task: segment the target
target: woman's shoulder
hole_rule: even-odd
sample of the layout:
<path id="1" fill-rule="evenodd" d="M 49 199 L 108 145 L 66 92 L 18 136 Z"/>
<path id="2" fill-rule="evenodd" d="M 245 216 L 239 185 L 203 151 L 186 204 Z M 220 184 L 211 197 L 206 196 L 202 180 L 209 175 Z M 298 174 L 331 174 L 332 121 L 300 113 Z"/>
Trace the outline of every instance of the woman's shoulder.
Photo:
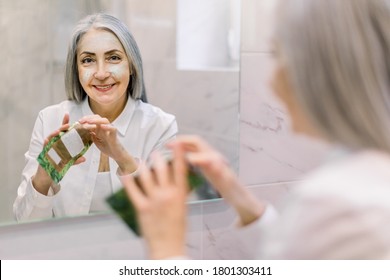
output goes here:
<path id="1" fill-rule="evenodd" d="M 338 179 L 338 177 L 346 176 L 350 177 L 350 179 L 367 177 L 372 178 L 372 176 L 376 177 L 381 176 L 379 177 L 385 176 L 385 178 L 390 180 L 390 172 L 387 171 L 390 166 L 390 154 L 384 152 L 373 150 L 365 150 L 359 152 L 351 153 L 347 153 L 339 158 L 333 159 L 324 164 L 311 173 L 308 178 L 326 177 L 331 178 Z M 350 175 L 354 174 L 354 176 Z"/>
<path id="2" fill-rule="evenodd" d="M 357 202 L 360 200 L 367 201 L 364 197 L 370 197 L 374 199 L 374 196 L 382 197 L 380 196 L 390 197 L 390 171 L 390 155 L 386 153 L 372 150 L 368 150 L 349 154 L 338 159 L 333 160 L 311 172 L 305 177 L 297 187 L 297 192 L 302 195 L 307 196 L 341 196 Z M 389 197 L 388 202 L 390 206 L 390 199 Z"/>
<path id="3" fill-rule="evenodd" d="M 390 227 L 387 222 L 390 216 L 390 157 L 387 153 L 373 151 L 361 151 L 363 152 L 352 153 L 333 160 L 313 171 L 295 187 L 291 191 L 284 201 L 281 217 L 278 227 L 268 235 L 267 246 L 272 255 L 277 247 L 271 241 L 277 242 L 283 239 L 282 245 L 276 253 L 280 256 L 302 259 L 340 259 L 383 258 L 383 252 L 390 248 L 390 242 L 382 236 L 387 236 L 390 231 Z"/>

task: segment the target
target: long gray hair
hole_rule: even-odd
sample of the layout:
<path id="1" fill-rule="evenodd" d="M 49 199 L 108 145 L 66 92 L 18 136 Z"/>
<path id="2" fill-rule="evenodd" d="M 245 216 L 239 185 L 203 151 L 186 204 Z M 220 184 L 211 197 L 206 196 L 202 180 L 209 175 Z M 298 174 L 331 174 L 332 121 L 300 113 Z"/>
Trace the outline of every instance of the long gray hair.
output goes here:
<path id="1" fill-rule="evenodd" d="M 282 0 L 278 8 L 276 34 L 276 40 L 279 44 L 285 65 L 294 88 L 294 94 L 305 112 L 311 120 L 329 140 L 357 149 L 370 148 L 390 151 L 390 0 Z"/>
<path id="2" fill-rule="evenodd" d="M 68 50 L 67 59 L 65 69 L 65 88 L 69 100 L 74 100 L 79 103 L 86 97 L 86 93 L 80 83 L 78 75 L 77 58 L 77 50 L 78 44 L 81 38 L 86 32 L 92 28 L 107 30 L 115 35 L 123 46 L 129 62 L 131 75 L 129 84 L 127 90 L 128 95 L 134 99 L 140 99 L 145 96 L 145 92 L 142 61 L 139 49 L 135 40 L 126 26 L 118 19 L 110 15 L 100 13 L 96 14 L 90 15 L 79 21 L 73 32 Z"/>

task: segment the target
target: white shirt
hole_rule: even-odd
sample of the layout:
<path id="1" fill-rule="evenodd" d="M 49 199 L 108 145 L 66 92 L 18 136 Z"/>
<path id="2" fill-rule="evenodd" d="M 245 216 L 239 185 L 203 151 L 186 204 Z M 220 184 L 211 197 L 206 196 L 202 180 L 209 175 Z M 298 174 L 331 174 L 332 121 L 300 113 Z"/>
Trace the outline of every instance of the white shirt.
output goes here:
<path id="1" fill-rule="evenodd" d="M 239 229 L 236 236 L 239 246 L 243 246 L 248 253 L 254 258 L 267 259 L 384 259 L 390 257 L 390 156 L 374 151 L 366 151 L 355 154 L 351 154 L 330 162 L 309 174 L 307 178 L 293 188 L 292 193 L 284 200 L 279 216 L 266 211 L 265 216 L 249 226 Z"/>
<path id="2" fill-rule="evenodd" d="M 95 187 L 93 193 L 93 195 L 90 208 L 90 213 L 106 211 L 110 209 L 108 205 L 105 201 L 106 198 L 113 193 L 112 188 L 110 174 L 110 172 L 98 172 L 97 175 Z"/>
<path id="3" fill-rule="evenodd" d="M 36 172 L 38 165 L 37 158 L 43 147 L 44 139 L 50 134 L 61 126 L 64 113 L 69 112 L 71 124 L 84 116 L 93 114 L 86 98 L 82 103 L 78 104 L 73 101 L 65 101 L 42 110 L 39 114 L 33 130 L 29 148 L 25 155 L 26 164 L 22 173 L 22 181 L 18 189 L 18 193 L 13 208 L 16 219 L 21 220 L 59 216 L 68 216 L 88 214 L 90 209 L 100 162 L 100 152 L 94 144 L 84 155 L 86 162 L 71 167 L 62 180 L 59 185 L 55 185 L 50 188 L 48 196 L 43 195 L 36 191 L 32 185 L 31 178 Z M 133 157 L 143 160 L 147 160 L 152 151 L 162 148 L 165 143 L 177 135 L 177 124 L 174 116 L 166 113 L 156 107 L 138 100 L 129 98 L 124 110 L 112 124 L 117 128 L 118 139 Z M 110 158 L 110 177 L 113 193 L 122 186 L 116 173 L 118 167 L 115 161 Z"/>

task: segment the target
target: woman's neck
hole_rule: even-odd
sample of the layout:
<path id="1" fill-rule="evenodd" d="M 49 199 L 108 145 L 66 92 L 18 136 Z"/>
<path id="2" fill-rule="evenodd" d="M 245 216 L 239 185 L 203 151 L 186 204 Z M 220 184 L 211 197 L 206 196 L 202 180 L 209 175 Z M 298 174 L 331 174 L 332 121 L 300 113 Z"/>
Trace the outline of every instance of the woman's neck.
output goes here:
<path id="1" fill-rule="evenodd" d="M 89 105 L 93 113 L 98 115 L 104 118 L 107 118 L 111 124 L 120 114 L 121 114 L 125 107 L 127 103 L 127 95 L 124 99 L 119 102 L 113 104 L 105 105 L 99 104 L 90 99 L 87 101 L 89 101 Z"/>

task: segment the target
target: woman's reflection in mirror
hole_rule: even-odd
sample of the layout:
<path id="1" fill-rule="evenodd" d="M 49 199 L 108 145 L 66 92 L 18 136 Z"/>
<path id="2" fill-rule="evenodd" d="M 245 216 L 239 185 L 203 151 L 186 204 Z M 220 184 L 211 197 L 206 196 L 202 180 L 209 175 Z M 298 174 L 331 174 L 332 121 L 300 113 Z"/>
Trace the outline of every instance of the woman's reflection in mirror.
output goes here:
<path id="1" fill-rule="evenodd" d="M 121 187 L 120 176 L 136 172 L 140 163 L 147 160 L 152 152 L 163 148 L 166 142 L 177 136 L 177 125 L 175 117 L 146 102 L 141 55 L 135 40 L 124 23 L 112 16 L 105 14 L 94 14 L 82 19 L 75 28 L 69 44 L 65 70 L 65 86 L 68 100 L 48 107 L 39 112 L 32 134 L 29 148 L 25 155 L 25 166 L 22 172 L 22 179 L 13 208 L 17 221 L 52 217 L 81 215 L 106 210 L 105 198 Z M 45 144 L 53 137 L 66 130 L 76 121 L 82 124 L 90 130 L 94 143 L 84 155 L 76 161 L 59 184 L 55 184 L 47 173 L 37 162 L 37 158 Z"/>

